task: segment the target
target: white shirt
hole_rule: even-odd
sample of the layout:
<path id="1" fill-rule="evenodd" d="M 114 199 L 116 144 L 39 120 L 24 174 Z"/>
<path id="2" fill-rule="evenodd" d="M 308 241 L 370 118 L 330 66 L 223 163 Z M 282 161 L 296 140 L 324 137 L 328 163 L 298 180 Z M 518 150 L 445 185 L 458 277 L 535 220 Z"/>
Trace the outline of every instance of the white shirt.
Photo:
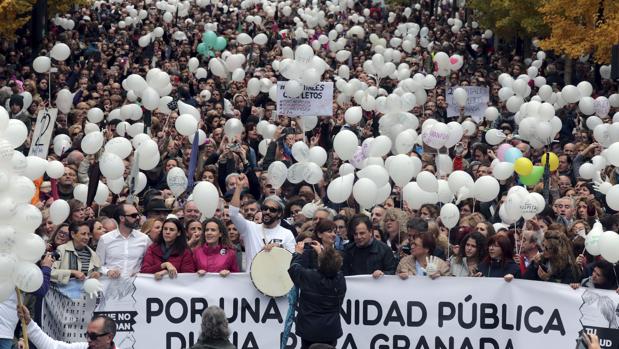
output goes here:
<path id="1" fill-rule="evenodd" d="M 19 321 L 17 313 L 17 297 L 15 292 L 12 292 L 9 298 L 0 303 L 0 339 L 13 339 L 15 329 Z"/>
<path id="2" fill-rule="evenodd" d="M 38 325 L 34 321 L 30 321 L 28 325 L 28 335 L 29 339 L 37 348 L 54 349 L 87 349 L 89 345 L 87 342 L 69 343 L 54 340 L 42 331 Z"/>
<path id="3" fill-rule="evenodd" d="M 240 213 L 240 209 L 233 206 L 229 206 L 229 212 L 230 218 L 238 230 L 244 242 L 247 267 L 246 272 L 251 271 L 251 266 L 253 259 L 257 253 L 261 251 L 266 243 L 276 242 L 281 244 L 287 250 L 294 254 L 296 240 L 291 231 L 279 225 L 273 228 L 266 228 L 262 225 L 245 219 Z"/>
<path id="4" fill-rule="evenodd" d="M 150 239 L 146 234 L 134 229 L 126 239 L 118 229 L 103 234 L 98 242 L 96 252 L 100 259 L 102 264 L 101 271 L 105 276 L 109 270 L 119 270 L 122 277 L 128 277 L 138 272 L 141 268 L 142 261 L 148 247 L 151 243 Z"/>

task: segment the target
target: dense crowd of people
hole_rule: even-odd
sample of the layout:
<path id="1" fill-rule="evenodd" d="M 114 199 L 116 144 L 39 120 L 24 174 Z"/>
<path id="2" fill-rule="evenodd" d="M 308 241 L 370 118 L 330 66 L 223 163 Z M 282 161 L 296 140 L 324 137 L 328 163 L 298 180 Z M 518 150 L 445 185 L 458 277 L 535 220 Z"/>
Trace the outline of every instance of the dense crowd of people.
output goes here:
<path id="1" fill-rule="evenodd" d="M 317 241 L 324 249 L 340 251 L 343 275 L 383 275 L 445 277 L 500 277 L 508 281 L 518 278 L 605 289 L 619 289 L 614 265 L 584 250 L 585 237 L 597 220 L 607 231 L 619 229 L 619 218 L 590 181 L 580 178 L 579 167 L 602 151 L 575 103 L 556 111 L 563 125 L 551 149 L 559 158 L 558 169 L 550 174 L 546 189 L 542 181 L 531 191 L 550 192 L 546 210 L 524 223 L 504 224 L 498 212 L 509 188 L 518 184 L 516 176 L 501 181 L 501 192 L 494 202 L 480 203 L 470 198 L 459 202 L 460 222 L 451 230 L 440 221 L 440 204 L 423 204 L 419 210 L 408 207 L 397 185 L 383 203 L 364 210 L 351 198 L 341 205 L 329 201 L 325 190 L 343 163 L 333 149 L 333 136 L 343 129 L 350 129 L 362 139 L 379 136 L 380 113 L 366 111 L 358 126 L 347 125 L 344 114 L 350 104 L 333 103 L 333 116 L 319 118 L 317 127 L 306 133 L 298 118 L 275 114 L 275 103 L 264 92 L 250 97 L 245 86 L 250 77 L 283 80 L 271 63 L 282 58 L 282 48 L 306 42 L 294 36 L 294 16 L 267 14 L 259 2 L 241 6 L 238 1 L 218 5 L 216 0 L 203 7 L 193 5 L 188 15 L 168 21 L 153 1 L 97 2 L 91 7 L 75 9 L 66 15 L 76 23 L 71 31 L 52 23 L 39 51 L 33 51 L 28 29 L 23 29 L 15 42 L 0 42 L 0 105 L 5 106 L 11 117 L 22 121 L 33 131 L 39 111 L 49 106 L 63 87 L 75 92 L 70 113 L 59 112 L 53 135 L 66 134 L 72 143 L 59 154 L 50 149 L 48 158 L 63 161 L 64 175 L 57 180 L 44 177 L 34 201 L 44 216 L 38 233 L 47 243 L 49 255 L 41 263 L 52 284 L 63 285 L 74 279 L 130 277 L 138 273 L 154 274 L 155 279 L 174 278 L 180 273 L 218 273 L 222 276 L 249 270 L 256 253 L 276 246 L 300 253 L 297 243 Z M 448 19 L 470 15 L 447 4 L 433 8 L 430 1 L 424 0 L 406 17 L 401 7 L 388 8 L 371 1 L 357 2 L 345 12 L 326 15 L 326 27 L 315 27 L 315 38 L 340 24 L 347 28 L 356 24 L 389 40 L 400 23 L 414 22 L 428 29 L 429 45 L 402 54 L 401 61 L 408 64 L 412 73 L 432 74 L 435 68 L 432 57 L 438 51 L 464 56 L 464 66 L 446 77 L 437 76 L 437 87 L 427 91 L 427 100 L 412 110 L 422 124 L 423 120 L 464 121 L 469 116 L 447 117 L 446 89 L 450 86 L 488 86 L 491 102 L 501 113 L 496 121 L 481 120 L 475 135 L 466 136 L 449 152 L 462 169 L 475 178 L 491 174 L 497 146 L 488 145 L 483 134 L 490 128 L 500 129 L 508 136 L 507 141 L 536 163 L 544 153 L 518 138 L 518 123 L 499 96 L 499 74 L 508 73 L 515 77 L 525 72 L 535 53 L 519 55 L 508 43 L 496 42 L 470 23 L 454 33 Z M 201 110 L 200 128 L 208 137 L 200 146 L 195 173 L 189 173 L 192 143 L 173 128 L 179 112 L 172 105 L 170 114 L 154 110 L 149 133 L 158 144 L 161 157 L 156 169 L 145 171 L 148 183 L 135 202 L 131 202 L 127 186 L 120 195 L 110 194 L 105 204 L 86 205 L 73 196 L 75 185 L 89 183 L 89 166 L 98 161 L 79 146 L 86 132 L 88 110 L 97 106 L 107 114 L 127 103 L 129 97 L 121 85 L 129 74 L 145 75 L 154 66 L 169 74 L 173 88 L 170 96 Z M 217 33 L 227 38 L 227 51 L 247 55 L 246 79 L 235 82 L 212 75 L 198 79 L 188 68 L 188 60 L 196 55 L 205 68 L 209 57 L 196 54 L 206 24 L 217 22 Z M 273 161 L 294 164 L 290 149 L 299 139 L 324 148 L 329 155 L 319 184 L 285 182 L 280 188 L 273 185 L 266 170 Z M 168 172 L 177 166 L 194 180 L 214 183 L 221 195 L 214 217 L 204 217 L 193 200 L 185 194 L 175 198 L 166 181 Z M 374 54 L 368 40 L 349 40 L 345 47 L 355 54 L 347 61 L 351 76 L 373 87 L 378 83 L 362 66 Z M 57 40 L 66 43 L 73 52 L 68 60 L 55 63 L 56 73 L 38 74 L 31 68 L 34 57 L 47 54 Z M 564 84 L 565 59 L 549 53 L 540 72 L 558 92 Z M 570 83 L 593 81 L 596 67 L 589 59 L 575 60 Z M 0 309 L 0 349 L 11 348 L 15 324 L 5 320 L 13 310 Z M 54 225 L 49 215 L 49 206 L 58 198 L 68 200 L 71 212 L 66 222 Z M 408 155 L 420 158 L 424 170 L 437 174 L 435 154 L 416 146 Z M 321 81 L 334 81 L 340 64 L 332 51 L 316 51 L 329 66 Z M 256 127 L 262 119 L 278 126 L 266 152 L 259 147 L 262 138 Z M 235 41 L 240 32 L 253 35 L 264 32 L 268 37 L 268 44 L 243 46 Z M 241 136 L 234 139 L 225 135 L 223 125 L 230 118 L 239 118 L 245 127 Z M 594 87 L 593 96 L 606 96 L 617 91 L 617 83 L 606 79 Z M 146 14 L 136 25 L 119 24 L 130 14 L 125 6 L 130 3 Z M 159 26 L 166 32 L 144 48 L 137 44 L 139 38 Z M 117 135 L 119 119 L 98 123 L 108 140 Z M 389 92 L 396 88 L 397 79 L 382 78 L 379 86 Z M 610 168 L 604 175 L 613 184 L 617 182 L 617 173 Z M 125 159 L 125 176 L 131 172 L 132 157 Z M 261 23 L 246 22 L 247 15 L 262 17 Z M 187 34 L 182 41 L 172 36 L 178 29 Z M 26 155 L 33 141 L 30 137 L 21 149 Z M 33 100 L 25 100 L 22 92 L 29 92 Z M 311 202 L 315 210 L 303 210 Z"/>

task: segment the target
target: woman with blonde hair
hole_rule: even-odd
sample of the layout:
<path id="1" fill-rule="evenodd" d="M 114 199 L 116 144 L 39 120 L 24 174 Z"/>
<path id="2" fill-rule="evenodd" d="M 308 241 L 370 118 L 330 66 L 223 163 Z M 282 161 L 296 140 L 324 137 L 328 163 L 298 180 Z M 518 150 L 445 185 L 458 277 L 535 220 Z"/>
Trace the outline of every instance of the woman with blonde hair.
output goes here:
<path id="1" fill-rule="evenodd" d="M 141 230 L 144 234 L 148 235 L 151 240 L 151 241 L 156 242 L 161 232 L 163 224 L 163 220 L 160 218 L 148 218 L 144 223 L 141 228 Z"/>
<path id="2" fill-rule="evenodd" d="M 381 230 L 387 235 L 387 243 L 394 251 L 398 251 L 402 237 L 407 235 L 407 225 L 408 217 L 406 213 L 400 209 L 396 208 L 392 208 L 386 210 L 380 226 Z"/>

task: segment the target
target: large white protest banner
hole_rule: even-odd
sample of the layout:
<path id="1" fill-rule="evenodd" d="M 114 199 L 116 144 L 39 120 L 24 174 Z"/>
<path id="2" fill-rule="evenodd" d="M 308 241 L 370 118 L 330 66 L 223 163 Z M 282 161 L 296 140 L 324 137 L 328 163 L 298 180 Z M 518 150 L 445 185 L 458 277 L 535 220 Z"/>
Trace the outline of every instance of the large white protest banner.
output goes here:
<path id="1" fill-rule="evenodd" d="M 489 88 L 482 86 L 462 86 L 462 88 L 466 90 L 468 96 L 464 111 L 464 116 L 471 116 L 476 123 L 482 120 L 484 112 L 488 105 L 489 101 Z M 447 88 L 446 99 L 446 103 L 448 104 L 447 113 L 447 117 L 458 117 L 460 114 L 460 108 L 453 97 L 453 91 L 459 86 L 456 86 Z"/>
<path id="2" fill-rule="evenodd" d="M 38 112 L 35 128 L 32 137 L 32 143 L 28 155 L 40 157 L 46 160 L 48 153 L 52 134 L 55 127 L 56 117 L 57 119 L 58 109 L 54 108 L 46 108 Z"/>
<path id="3" fill-rule="evenodd" d="M 333 116 L 333 82 L 322 82 L 314 86 L 304 86 L 303 91 L 300 96 L 293 98 L 286 95 L 285 88 L 286 81 L 278 81 L 277 86 L 277 101 L 276 105 L 277 111 L 277 115 L 294 116 Z"/>
<path id="4" fill-rule="evenodd" d="M 367 276 L 347 277 L 347 295 L 341 310 L 344 335 L 338 342 L 338 349 L 405 349 L 440 349 L 573 348 L 582 328 L 601 335 L 603 348 L 617 348 L 619 344 L 617 310 L 619 295 L 613 292 L 584 289 L 573 290 L 567 285 L 520 280 L 509 283 L 497 278 L 456 278 L 444 277 L 436 280 L 420 277 L 414 277 L 404 281 L 394 276 L 386 276 L 377 280 Z M 238 348 L 278 348 L 288 306 L 286 298 L 272 299 L 264 296 L 255 290 L 247 274 L 234 274 L 224 279 L 212 273 L 203 278 L 184 274 L 173 280 L 155 281 L 149 274 L 130 279 L 104 281 L 105 290 L 94 313 L 106 314 L 116 319 L 118 328 L 116 343 L 118 349 L 166 348 L 175 349 L 190 347 L 198 339 L 202 312 L 208 305 L 218 305 L 224 309 L 230 322 L 231 340 Z M 293 334 L 289 335 L 287 349 L 300 348 L 300 339 Z M 72 312 L 69 306 L 65 311 Z"/>

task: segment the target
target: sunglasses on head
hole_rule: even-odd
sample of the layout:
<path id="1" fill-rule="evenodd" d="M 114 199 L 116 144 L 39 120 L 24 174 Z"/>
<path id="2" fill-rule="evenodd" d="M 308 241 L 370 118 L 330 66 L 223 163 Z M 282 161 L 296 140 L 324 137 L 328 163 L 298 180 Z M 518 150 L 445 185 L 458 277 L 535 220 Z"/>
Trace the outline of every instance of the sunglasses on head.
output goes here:
<path id="1" fill-rule="evenodd" d="M 279 212 L 279 208 L 275 207 L 267 206 L 262 206 L 261 209 L 263 211 L 267 211 L 272 213 L 276 213 Z"/>
<path id="2" fill-rule="evenodd" d="M 106 335 L 109 334 L 108 332 L 99 334 L 96 333 L 86 332 L 85 335 L 86 338 L 92 341 L 94 341 L 101 337 Z"/>

